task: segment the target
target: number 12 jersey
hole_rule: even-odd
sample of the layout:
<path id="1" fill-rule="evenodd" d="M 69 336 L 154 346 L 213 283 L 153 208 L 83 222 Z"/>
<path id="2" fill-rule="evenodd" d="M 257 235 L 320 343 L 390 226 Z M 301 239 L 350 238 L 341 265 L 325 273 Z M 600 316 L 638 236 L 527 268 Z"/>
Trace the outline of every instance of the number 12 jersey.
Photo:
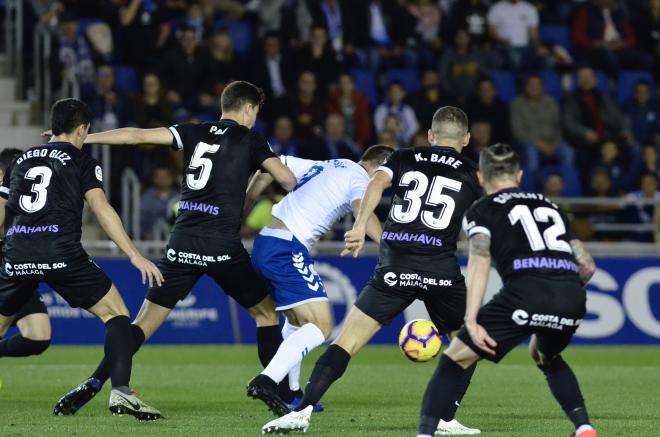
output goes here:
<path id="1" fill-rule="evenodd" d="M 468 208 L 483 194 L 476 175 L 477 167 L 475 163 L 452 148 L 432 146 L 398 150 L 394 152 L 379 170 L 386 172 L 392 178 L 393 199 L 381 240 L 378 267 L 405 267 L 420 271 L 448 273 L 442 270 L 450 267 L 452 273 L 459 268 L 455 258 L 456 245 L 460 230 L 462 218 Z"/>

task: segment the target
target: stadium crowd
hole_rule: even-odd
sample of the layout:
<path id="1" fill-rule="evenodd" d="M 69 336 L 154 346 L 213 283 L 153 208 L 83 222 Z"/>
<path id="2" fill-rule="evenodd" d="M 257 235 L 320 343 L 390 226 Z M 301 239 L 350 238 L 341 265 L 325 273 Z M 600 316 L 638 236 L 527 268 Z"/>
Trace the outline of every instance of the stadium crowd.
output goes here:
<path id="1" fill-rule="evenodd" d="M 58 84 L 74 77 L 93 112 L 95 132 L 129 125 L 145 128 L 218 118 L 219 96 L 227 82 L 238 79 L 251 81 L 265 89 L 268 98 L 255 127 L 268 137 L 274 152 L 312 159 L 358 158 L 366 146 L 377 143 L 408 147 L 426 143 L 426 130 L 436 108 L 450 104 L 464 108 L 470 118 L 472 139 L 465 153 L 475 159 L 482 148 L 497 141 L 514 144 L 523 157 L 525 173 L 523 187 L 555 196 L 624 197 L 631 201 L 624 207 L 603 207 L 584 216 L 584 222 L 651 224 L 659 220 L 660 132 L 657 85 L 660 81 L 660 0 L 457 0 L 58 0 L 30 0 L 33 24 L 50 25 L 57 34 L 52 63 Z M 113 167 L 132 166 L 149 189 L 144 192 L 145 227 L 161 214 L 176 195 L 172 187 L 182 161 L 180 155 L 144 146 L 137 152 L 113 148 Z M 601 235 L 584 229 L 582 238 L 653 240 L 653 232 Z M 654 200 L 656 205 L 639 203 L 637 199 Z"/>

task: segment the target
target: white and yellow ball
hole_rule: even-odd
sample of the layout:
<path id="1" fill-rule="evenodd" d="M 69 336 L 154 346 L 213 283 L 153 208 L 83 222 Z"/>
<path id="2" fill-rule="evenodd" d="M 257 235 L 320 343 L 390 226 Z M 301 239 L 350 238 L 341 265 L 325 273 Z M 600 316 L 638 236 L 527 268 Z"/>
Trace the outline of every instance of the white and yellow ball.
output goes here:
<path id="1" fill-rule="evenodd" d="M 442 344 L 442 338 L 434 324 L 430 320 L 418 319 L 409 322 L 405 325 L 400 332 L 399 339 L 399 345 L 402 352 L 409 360 L 416 362 L 425 362 L 431 360 L 439 354 Z"/>

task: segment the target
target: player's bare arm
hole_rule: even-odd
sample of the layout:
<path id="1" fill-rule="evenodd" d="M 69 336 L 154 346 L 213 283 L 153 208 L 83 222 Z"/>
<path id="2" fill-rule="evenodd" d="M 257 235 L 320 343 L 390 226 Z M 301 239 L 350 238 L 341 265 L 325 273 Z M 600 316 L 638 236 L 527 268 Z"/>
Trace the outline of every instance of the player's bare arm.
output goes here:
<path id="1" fill-rule="evenodd" d="M 372 177 L 367 187 L 364 197 L 360 203 L 360 207 L 353 228 L 345 234 L 346 249 L 342 254 L 352 253 L 354 257 L 357 257 L 363 246 L 368 224 L 372 216 L 382 197 L 383 191 L 391 186 L 392 179 L 385 171 L 377 171 Z"/>
<path id="2" fill-rule="evenodd" d="M 477 315 L 481 306 L 485 293 L 489 276 L 491 263 L 490 244 L 491 240 L 489 236 L 483 233 L 477 233 L 469 240 L 468 279 L 466 310 L 465 325 L 475 345 L 490 354 L 495 354 L 493 348 L 498 345 L 477 322 Z"/>
<path id="3" fill-rule="evenodd" d="M 5 216 L 5 206 L 7 202 L 7 200 L 1 197 L 0 198 L 0 237 L 4 237 L 5 232 L 4 228 Z"/>
<path id="4" fill-rule="evenodd" d="M 280 159 L 276 157 L 271 157 L 262 162 L 262 166 L 288 193 L 294 190 L 297 184 L 297 180 L 295 176 L 288 167 L 283 164 Z"/>
<path id="5" fill-rule="evenodd" d="M 373 213 L 371 213 L 368 220 L 366 227 L 366 235 L 375 242 L 379 244 L 382 234 L 382 226 L 377 216 Z M 358 199 L 354 201 L 353 200 L 352 205 L 354 217 L 357 217 L 362 200 Z M 345 256 L 351 253 L 351 250 L 345 249 L 341 252 L 341 256 Z"/>
<path id="6" fill-rule="evenodd" d="M 171 146 L 174 139 L 172 132 L 168 128 L 164 127 L 148 129 L 143 129 L 128 127 L 97 133 L 89 134 L 85 140 L 85 144 L 98 144 L 121 145 L 134 145 L 145 144 Z"/>
<path id="7" fill-rule="evenodd" d="M 108 202 L 103 191 L 97 187 L 86 192 L 85 198 L 98 221 L 100 225 L 111 239 L 129 258 L 132 264 L 141 272 L 143 285 L 148 281 L 150 287 L 155 283 L 160 286 L 164 281 L 163 277 L 160 271 L 153 263 L 142 256 L 137 249 L 127 234 L 124 228 L 120 218 L 114 209 Z"/>
<path id="8" fill-rule="evenodd" d="M 246 197 L 243 209 L 243 217 L 247 217 L 247 215 L 250 211 L 259 197 L 264 191 L 275 179 L 268 173 L 262 172 L 258 170 L 249 182 L 246 193 Z"/>
<path id="9" fill-rule="evenodd" d="M 579 274 L 582 281 L 585 285 L 592 277 L 596 270 L 595 261 L 582 242 L 578 239 L 574 239 L 569 242 L 575 258 L 579 265 Z"/>

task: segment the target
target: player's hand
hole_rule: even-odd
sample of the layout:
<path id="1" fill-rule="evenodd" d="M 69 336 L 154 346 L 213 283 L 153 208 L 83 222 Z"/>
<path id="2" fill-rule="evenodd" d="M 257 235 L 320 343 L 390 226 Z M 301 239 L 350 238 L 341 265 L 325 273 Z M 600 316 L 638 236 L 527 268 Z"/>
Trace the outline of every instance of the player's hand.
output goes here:
<path id="1" fill-rule="evenodd" d="M 345 249 L 341 252 L 340 256 L 346 256 L 352 254 L 355 259 L 358 256 L 365 243 L 365 232 L 353 229 L 345 233 Z"/>
<path id="2" fill-rule="evenodd" d="M 160 287 L 164 283 L 164 279 L 159 269 L 152 262 L 140 255 L 136 255 L 130 259 L 131 263 L 141 272 L 142 284 L 148 283 L 151 288 L 155 283 Z"/>
<path id="3" fill-rule="evenodd" d="M 480 325 L 475 322 L 470 323 L 466 323 L 465 327 L 466 327 L 473 343 L 476 346 L 480 349 L 491 355 L 495 355 L 495 351 L 493 348 L 497 347 L 497 344 L 494 339 L 491 338 L 486 330 Z"/>

